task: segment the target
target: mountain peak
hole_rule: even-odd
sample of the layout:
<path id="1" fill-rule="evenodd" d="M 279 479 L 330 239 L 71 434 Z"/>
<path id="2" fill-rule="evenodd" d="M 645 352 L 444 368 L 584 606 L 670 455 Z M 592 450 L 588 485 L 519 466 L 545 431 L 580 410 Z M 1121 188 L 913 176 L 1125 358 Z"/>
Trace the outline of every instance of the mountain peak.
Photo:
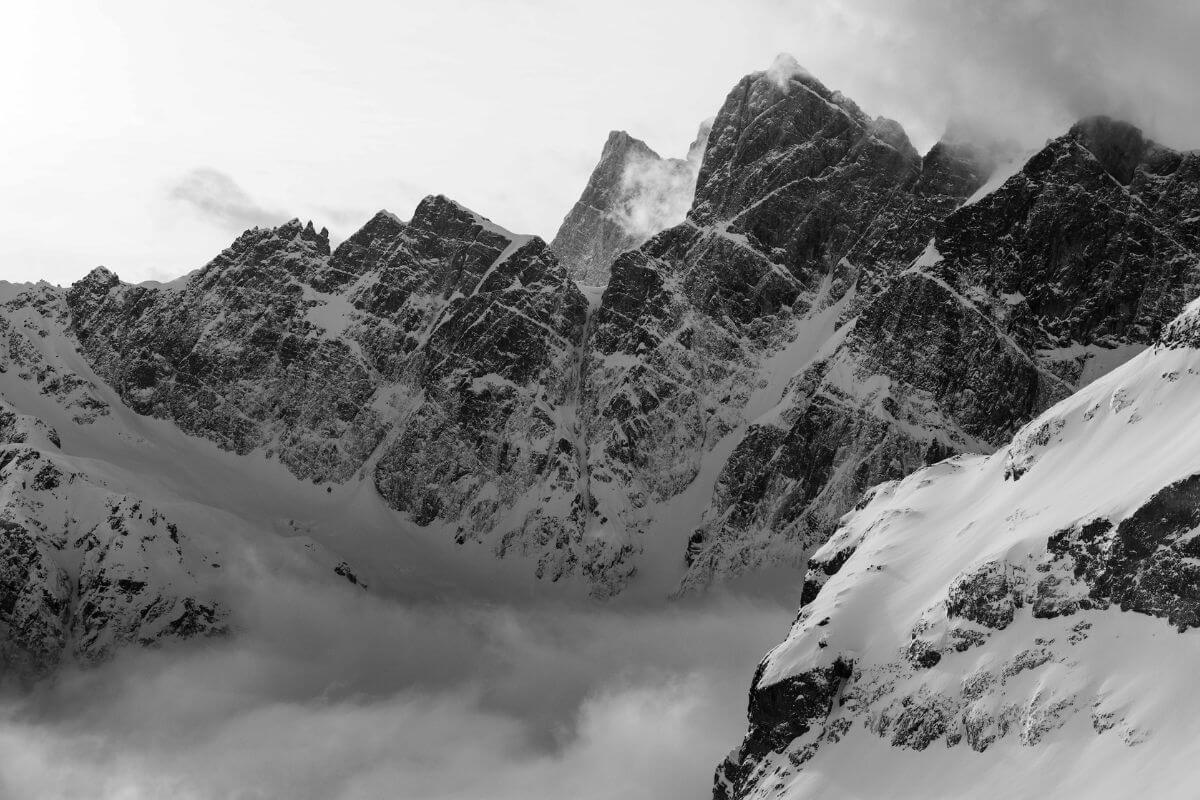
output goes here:
<path id="1" fill-rule="evenodd" d="M 99 306 L 114 288 L 120 286 L 120 281 L 117 275 L 103 266 L 97 266 L 68 288 L 67 295 L 68 301 L 81 308 L 93 309 Z"/>
<path id="2" fill-rule="evenodd" d="M 804 181 L 827 169 L 833 159 L 861 160 L 860 166 L 865 172 L 894 159 L 901 173 L 913 173 L 919 164 L 919 157 L 899 124 L 883 118 L 873 119 L 842 93 L 830 90 L 790 57 L 782 56 L 767 70 L 744 76 L 729 93 L 713 123 L 698 178 L 694 203 L 688 215 L 700 226 L 735 217 L 785 185 L 804 193 Z M 870 139 L 874 143 L 867 149 L 874 153 L 878 144 L 893 152 L 868 156 L 854 144 Z M 878 158 L 874 167 L 866 163 Z M 783 201 L 776 197 L 771 204 Z"/>
<path id="3" fill-rule="evenodd" d="M 465 223 L 473 221 L 474 214 L 469 209 L 441 194 L 425 196 L 418 204 L 412 215 L 410 224 L 419 227 L 430 227 L 445 221 L 454 221 Z"/>
<path id="4" fill-rule="evenodd" d="M 82 278 L 76 284 L 87 284 L 102 285 L 107 288 L 120 283 L 119 277 L 105 266 L 97 266 L 92 269 Z"/>
<path id="5" fill-rule="evenodd" d="M 801 79 L 816 81 L 815 76 L 800 64 L 790 53 L 779 53 L 768 69 L 762 73 L 781 89 L 787 91 L 792 80 Z"/>
<path id="6" fill-rule="evenodd" d="M 918 156 L 906 132 L 900 123 L 890 118 L 880 116 L 872 120 L 869 126 L 870 133 L 879 140 L 890 146 L 898 152 L 903 153 L 911 157 Z"/>
<path id="7" fill-rule="evenodd" d="M 366 225 L 377 225 L 404 226 L 405 222 L 396 214 L 386 209 L 381 209 L 372 216 Z"/>
<path id="8" fill-rule="evenodd" d="M 1019 145 L 1010 140 L 998 140 L 980 126 L 961 119 L 950 119 L 942 136 L 922 158 L 922 177 L 918 184 L 919 191 L 964 197 L 972 195 L 983 186 L 1002 164 L 1013 161 L 1019 152 Z"/>
<path id="9" fill-rule="evenodd" d="M 610 162 L 619 159 L 623 162 L 630 157 L 657 160 L 662 157 L 644 142 L 622 130 L 612 130 L 609 135 L 602 150 L 601 163 Z"/>
<path id="10" fill-rule="evenodd" d="M 1127 122 L 1104 116 L 1093 116 L 1081 120 L 1072 126 L 1067 135 L 1094 155 L 1108 173 L 1125 186 L 1133 179 L 1135 170 L 1152 144 L 1137 127 Z"/>
<path id="11" fill-rule="evenodd" d="M 579 199 L 564 219 L 550 245 L 573 277 L 588 285 L 607 284 L 612 262 L 621 253 L 638 247 L 653 235 L 682 221 L 692 200 L 696 175 L 712 121 L 702 123 L 685 159 L 664 158 L 642 141 L 621 130 L 612 131 Z"/>
<path id="12" fill-rule="evenodd" d="M 696 137 L 689 146 L 686 158 L 687 161 L 692 162 L 698 165 L 702 159 L 715 121 L 715 117 L 709 117 L 701 122 L 698 128 Z"/>
<path id="13" fill-rule="evenodd" d="M 444 231 L 448 225 L 455 228 L 466 226 L 474 226 L 512 241 L 530 238 L 510 231 L 478 213 L 444 195 L 439 194 L 425 197 L 418 205 L 412 217 L 410 224 L 416 227 L 439 231 Z"/>

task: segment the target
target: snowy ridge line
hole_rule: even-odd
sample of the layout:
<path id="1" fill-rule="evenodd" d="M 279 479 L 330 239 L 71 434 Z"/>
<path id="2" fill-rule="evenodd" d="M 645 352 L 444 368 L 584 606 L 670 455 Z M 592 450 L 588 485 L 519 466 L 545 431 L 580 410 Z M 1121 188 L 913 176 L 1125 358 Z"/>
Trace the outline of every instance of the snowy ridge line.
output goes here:
<path id="1" fill-rule="evenodd" d="M 1023 426 L 1008 446 L 989 456 L 958 456 L 873 489 L 813 558 L 808 580 L 814 588 L 786 640 L 768 653 L 753 684 L 750 735 L 717 774 L 729 798 L 799 797 L 849 785 L 866 792 L 863 777 L 851 770 L 852 756 L 885 750 L 875 761 L 881 781 L 907 775 L 907 789 L 943 797 L 968 788 L 954 748 L 975 749 L 971 781 L 981 768 L 1007 771 L 1029 760 L 1028 748 L 1055 747 L 1054 767 L 1026 775 L 1030 787 L 1094 788 L 1147 780 L 1139 761 L 1191 763 L 1187 745 L 1199 731 L 1195 695 L 1175 684 L 1170 672 L 1144 670 L 1148 651 L 1165 664 L 1200 655 L 1200 630 L 1177 633 L 1156 616 L 1183 628 L 1200 624 L 1200 610 L 1186 587 L 1200 579 L 1187 550 L 1200 521 L 1193 511 L 1175 528 L 1153 504 L 1190 489 L 1200 471 L 1196 450 L 1177 444 L 1200 440 L 1200 423 L 1190 409 L 1200 385 L 1200 352 L 1193 347 L 1147 350 Z M 754 710 L 770 695 L 785 703 L 776 712 L 796 721 L 789 738 L 766 745 L 767 719 Z M 1171 569 L 1179 583 L 1111 581 L 1149 569 Z M 911 773 L 912 751 L 928 748 L 946 768 Z M 1127 544 L 1142 535 L 1163 542 L 1156 548 Z M 1014 458 L 1023 465 L 1017 480 L 1008 474 Z M 1141 755 L 1132 759 L 1125 749 L 1134 745 Z"/>

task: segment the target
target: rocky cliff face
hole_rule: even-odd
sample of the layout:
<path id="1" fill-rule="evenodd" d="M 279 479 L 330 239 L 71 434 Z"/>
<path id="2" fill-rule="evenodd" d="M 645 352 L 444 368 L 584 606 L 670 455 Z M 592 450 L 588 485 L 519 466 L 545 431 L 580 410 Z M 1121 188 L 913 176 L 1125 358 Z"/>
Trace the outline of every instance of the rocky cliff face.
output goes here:
<path id="1" fill-rule="evenodd" d="M 529 555 L 542 577 L 582 576 L 601 597 L 623 590 L 654 553 L 653 571 L 686 592 L 770 564 L 801 565 L 866 489 L 958 452 L 991 452 L 1039 412 L 1145 347 L 1196 288 L 1196 171 L 1196 156 L 1157 146 L 1128 125 L 1101 119 L 1084 121 L 1047 146 L 1007 180 L 990 182 L 995 151 L 951 135 L 920 156 L 895 121 L 872 117 L 785 59 L 738 82 L 711 124 L 688 218 L 614 259 L 606 288 L 585 298 L 554 251 L 537 238 L 514 234 L 443 197 L 426 198 L 407 223 L 383 211 L 334 250 L 312 223 L 250 230 L 182 285 L 130 287 L 100 268 L 65 293 L 65 312 L 85 360 L 128 406 L 242 454 L 264 452 L 299 477 L 328 487 L 364 479 L 394 509 L 459 541 L 482 540 L 496 553 Z M 651 158 L 635 140 L 614 134 L 592 186 L 611 210 L 631 158 Z M 104 412 L 70 374 L 44 384 L 77 406 L 81 420 Z"/>
<path id="2" fill-rule="evenodd" d="M 458 540 L 485 538 L 500 555 L 514 550 L 538 559 L 538 575 L 587 574 L 600 594 L 612 593 L 632 574 L 626 541 L 588 533 L 593 510 L 587 487 L 586 447 L 580 414 L 587 302 L 542 240 L 513 234 L 441 196 L 425 199 L 407 224 L 384 211 L 331 253 L 326 234 L 294 221 L 274 230 L 252 229 L 180 288 L 127 287 L 106 271 L 96 271 L 67 292 L 74 330 L 90 363 L 138 412 L 161 417 L 240 453 L 262 448 L 298 476 L 318 482 L 343 482 L 356 475 L 370 479 L 383 499 L 417 523 L 445 525 Z"/>
<path id="3" fill-rule="evenodd" d="M 224 633 L 226 613 L 205 581 L 212 555 L 191 536 L 195 534 L 143 500 L 109 484 L 94 461 L 62 453 L 60 433 L 44 420 L 18 411 L 6 400 L 0 399 L 0 674 L 6 679 L 25 679 L 45 674 L 64 661 L 89 662 L 106 658 L 124 643 L 143 644 Z M 0 367 L 5 393 L 17 393 L 61 410 L 74 425 L 88 426 L 109 412 L 95 385 L 44 350 L 50 327 L 67 319 L 61 291 L 43 284 L 5 297 L 0 328 L 3 344 Z"/>
<path id="4" fill-rule="evenodd" d="M 986 152 L 958 143 L 941 143 L 922 159 L 895 122 L 867 117 L 856 105 L 792 64 L 783 68 L 748 76 L 731 92 L 713 126 L 689 219 L 618 259 L 593 327 L 598 364 L 618 363 L 619 370 L 595 372 L 598 399 L 616 397 L 598 416 L 618 421 L 603 452 L 622 460 L 656 496 L 670 495 L 713 460 L 723 465 L 713 485 L 714 502 L 689 541 L 684 589 L 781 559 L 797 562 L 866 487 L 958 448 L 988 447 L 987 435 L 1003 436 L 1065 391 L 994 323 L 942 282 L 900 275 L 927 251 L 938 222 L 981 186 L 992 165 Z M 949 352 L 968 341 L 990 364 L 966 368 Z M 1016 396 L 1006 419 L 984 419 L 1002 397 Z"/>
<path id="5" fill-rule="evenodd" d="M 1108 788 L 1141 779 L 1126 748 L 1152 741 L 1156 759 L 1187 758 L 1190 738 L 1177 727 L 1190 717 L 1191 695 L 1173 674 L 1147 669 L 1146 663 L 1189 660 L 1197 647 L 1193 629 L 1200 623 L 1200 575 L 1195 566 L 1199 461 L 1191 444 L 1199 434 L 1192 409 L 1200 367 L 1195 303 L 1163 330 L 1154 347 L 1048 410 L 1020 430 L 1010 443 L 991 456 L 958 456 L 871 490 L 811 561 L 803 606 L 786 641 L 769 653 L 753 679 L 746 740 L 717 771 L 715 798 L 815 796 L 833 790 L 855 795 L 902 780 L 907 793 L 941 797 L 974 792 L 953 769 L 913 769 L 912 751 L 970 748 L 972 776 L 996 768 L 1014 776 L 1003 791 L 1023 795 L 1022 785 Z M 845 749 L 873 748 L 874 779 L 853 774 Z M 1029 749 L 1055 747 L 1053 762 L 1038 762 Z"/>
<path id="6" fill-rule="evenodd" d="M 822 542 L 864 489 L 956 452 L 989 452 L 1043 408 L 1147 346 L 1196 289 L 1197 263 L 1192 218 L 1179 211 L 1196 193 L 1195 154 L 1173 152 L 1145 140 L 1133 127 L 1104 119 L 1084 121 L 1037 153 L 1016 175 L 972 203 L 988 167 L 985 154 L 963 154 L 962 146 L 937 145 L 919 163 L 910 153 L 894 173 L 895 190 L 869 194 L 866 228 L 840 260 L 814 269 L 826 282 L 813 305 L 844 304 L 832 329 L 788 385 L 782 401 L 769 415 L 751 424 L 717 483 L 713 505 L 689 546 L 690 570 L 685 587 L 773 560 L 800 562 L 804 550 Z M 817 183 L 792 183 L 772 172 L 777 188 L 751 213 L 764 214 Z M 701 174 L 696 210 L 744 202 L 739 182 L 704 201 L 709 175 Z M 840 209 L 852 191 L 836 191 Z M 770 228 L 776 237 L 790 228 L 782 224 Z M 739 131 L 729 141 L 753 140 Z M 854 172 L 839 167 L 838 180 Z M 811 89 L 804 77 L 792 82 Z"/>
<path id="7" fill-rule="evenodd" d="M 564 219 L 551 244 L 572 278 L 586 285 L 601 286 L 607 284 L 613 259 L 625 251 L 635 249 L 656 233 L 682 221 L 690 206 L 711 123 L 704 123 L 684 159 L 662 158 L 643 142 L 622 131 L 612 131 L 580 198 Z"/>
<path id="8" fill-rule="evenodd" d="M 952 137 L 919 156 L 895 122 L 875 118 L 785 60 L 738 83 L 713 122 L 687 220 L 615 259 L 606 288 L 592 312 L 554 253 L 539 240 L 510 233 L 442 197 L 426 199 L 407 223 L 383 212 L 331 253 L 326 235 L 300 223 L 248 232 L 182 287 L 131 287 L 98 270 L 67 293 L 72 322 L 88 360 L 133 409 L 170 420 L 239 453 L 265 449 L 298 476 L 326 483 L 367 476 L 387 502 L 420 524 L 446 524 L 460 541 L 475 538 L 537 557 L 539 575 L 585 574 L 601 595 L 618 591 L 632 578 L 648 537 L 674 536 L 688 568 L 680 588 L 689 590 L 769 563 L 801 564 L 866 488 L 956 452 L 993 450 L 1029 418 L 1148 343 L 1194 286 L 1193 224 L 1176 212 L 1194 200 L 1193 155 L 1168 152 L 1119 122 L 1089 120 L 1053 142 L 1003 185 L 979 192 L 996 163 L 988 150 Z M 624 204 L 632 162 L 662 163 L 643 144 L 614 133 L 581 205 L 611 210 Z M 655 521 L 658 509 L 689 489 L 709 505 L 681 535 Z"/>

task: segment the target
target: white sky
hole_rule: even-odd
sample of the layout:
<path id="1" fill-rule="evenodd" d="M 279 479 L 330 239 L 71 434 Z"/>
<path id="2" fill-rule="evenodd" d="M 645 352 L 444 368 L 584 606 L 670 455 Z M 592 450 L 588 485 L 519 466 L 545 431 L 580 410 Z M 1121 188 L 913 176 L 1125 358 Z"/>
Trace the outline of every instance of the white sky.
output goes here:
<path id="1" fill-rule="evenodd" d="M 1172 144 L 1194 146 L 1197 14 L 1182 2 L 895 0 L 605 0 L 601 2 L 463 0 L 231 2 L 31 0 L 7 5 L 0 35 L 0 92 L 6 115 L 0 130 L 0 279 L 69 282 L 101 263 L 131 281 L 172 278 L 205 263 L 250 223 L 309 217 L 343 239 L 382 207 L 407 218 L 422 195 L 443 192 L 509 228 L 550 237 L 580 191 L 610 128 L 624 128 L 666 155 L 682 155 L 701 119 L 714 115 L 732 84 L 787 50 L 832 88 L 842 89 L 868 112 L 898 118 L 920 149 L 932 143 L 953 111 L 988 117 L 1007 133 L 1029 139 L 1058 133 L 1081 108 L 1130 116 Z"/>

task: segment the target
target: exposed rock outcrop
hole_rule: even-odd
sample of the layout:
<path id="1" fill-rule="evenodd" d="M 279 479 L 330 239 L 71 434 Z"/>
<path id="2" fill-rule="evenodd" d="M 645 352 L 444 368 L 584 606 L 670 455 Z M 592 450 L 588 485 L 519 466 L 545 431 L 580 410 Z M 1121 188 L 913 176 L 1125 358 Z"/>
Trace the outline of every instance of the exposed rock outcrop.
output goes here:
<path id="1" fill-rule="evenodd" d="M 714 506 L 690 545 L 688 586 L 778 558 L 800 564 L 805 551 L 825 540 L 864 489 L 956 452 L 989 452 L 1039 411 L 1147 346 L 1200 287 L 1193 217 L 1180 213 L 1180 204 L 1196 201 L 1195 153 L 1178 153 L 1146 141 L 1131 125 L 1100 119 L 1083 121 L 1035 155 L 1019 172 L 975 202 L 962 203 L 981 185 L 986 154 L 963 158 L 960 145 L 937 145 L 922 161 L 916 182 L 897 189 L 904 211 L 878 205 L 886 233 L 864 233 L 858 254 L 839 267 L 858 276 L 844 296 L 840 328 L 792 383 L 769 421 L 752 425 L 717 484 Z M 830 295 L 817 303 L 836 302 L 842 282 L 837 268 L 828 268 Z M 919 256 L 912 256 L 922 237 L 930 237 Z M 955 191 L 958 197 L 926 193 L 934 190 Z"/>
<path id="2" fill-rule="evenodd" d="M 146 502 L 109 484 L 94 461 L 62 453 L 60 433 L 40 418 L 20 412 L 0 398 L 0 677 L 25 681 L 48 673 L 64 662 L 88 663 L 105 659 L 126 643 L 150 645 L 169 640 L 221 634 L 227 630 L 227 612 L 198 572 L 209 556 L 186 529 Z M 65 307 L 56 289 L 42 285 L 17 294 L 6 303 L 3 324 L 7 370 L 45 403 L 58 405 L 73 425 L 90 425 L 109 411 L 93 384 L 43 352 L 39 340 L 54 335 L 38 321 L 65 323 Z"/>
<path id="3" fill-rule="evenodd" d="M 564 219 L 551 244 L 572 278 L 584 284 L 600 286 L 608 282 L 612 262 L 621 253 L 634 249 L 658 232 L 681 222 L 690 206 L 711 123 L 705 122 L 684 159 L 662 158 L 643 142 L 622 131 L 611 132 L 581 197 Z"/>
<path id="4" fill-rule="evenodd" d="M 265 451 L 302 478 L 328 484 L 369 479 L 386 502 L 421 525 L 445 526 L 449 537 L 487 541 L 496 553 L 528 554 L 547 579 L 582 574 L 600 596 L 621 591 L 634 576 L 649 537 L 670 537 L 686 591 L 766 565 L 801 565 L 865 490 L 955 453 L 993 451 L 1043 409 L 1147 346 L 1197 286 L 1196 222 L 1181 212 L 1197 199 L 1196 156 L 1163 149 L 1123 123 L 1088 119 L 1049 144 L 1010 178 L 986 186 L 999 152 L 952 133 L 921 157 L 894 121 L 873 117 L 787 59 L 738 83 L 711 124 L 687 219 L 613 259 L 606 289 L 583 296 L 553 250 L 537 238 L 513 234 L 442 196 L 424 199 L 407 223 L 384 211 L 331 252 L 327 234 L 301 222 L 250 231 L 183 284 L 131 287 L 99 269 L 66 292 L 71 324 L 87 360 L 129 406 L 238 452 Z M 591 187 L 609 211 L 620 205 L 629 159 L 652 159 L 647 147 L 614 134 Z M 82 417 L 95 414 L 84 387 L 48 375 L 47 391 L 77 395 Z M 659 513 L 686 491 L 700 498 L 681 513 Z"/>

